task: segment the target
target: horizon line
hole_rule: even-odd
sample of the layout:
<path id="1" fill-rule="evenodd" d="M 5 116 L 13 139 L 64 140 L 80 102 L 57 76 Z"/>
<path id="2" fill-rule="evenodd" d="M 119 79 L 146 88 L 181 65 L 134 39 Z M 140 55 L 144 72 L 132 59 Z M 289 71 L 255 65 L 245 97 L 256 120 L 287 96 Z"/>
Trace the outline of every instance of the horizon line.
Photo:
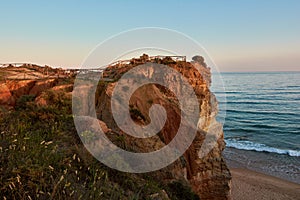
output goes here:
<path id="1" fill-rule="evenodd" d="M 269 73 L 271 72 L 276 73 L 280 73 L 278 72 L 283 73 L 287 73 L 294 72 L 299 73 L 300 71 L 300 70 L 296 71 L 294 70 L 288 71 L 284 70 L 286 71 L 280 71 L 277 70 L 273 71 L 221 71 L 218 73 Z M 216 71 L 215 71 L 211 73 L 216 73 Z"/>
<path id="2" fill-rule="evenodd" d="M 269 71 L 265 70 L 261 71 L 254 70 L 254 71 L 221 71 L 211 71 L 212 74 L 217 73 L 280 73 L 289 73 L 294 72 L 298 73 L 300 72 L 300 68 L 299 70 L 287 70 L 279 71 L 277 70 L 273 71 Z M 79 66 L 74 68 L 75 67 L 71 67 L 55 66 L 47 64 L 41 64 L 30 62 L 8 62 L 6 63 L 0 63 L 0 65 L 18 64 L 29 64 L 36 65 L 42 67 L 48 66 L 49 67 L 56 68 L 60 68 L 65 70 L 72 69 L 79 69 L 83 68 Z M 93 68 L 86 68 L 89 69 L 95 69 Z M 189 62 L 191 61 L 186 61 Z M 0 68 L 2 68 L 1 66 Z M 100 66 L 99 68 L 101 68 Z"/>

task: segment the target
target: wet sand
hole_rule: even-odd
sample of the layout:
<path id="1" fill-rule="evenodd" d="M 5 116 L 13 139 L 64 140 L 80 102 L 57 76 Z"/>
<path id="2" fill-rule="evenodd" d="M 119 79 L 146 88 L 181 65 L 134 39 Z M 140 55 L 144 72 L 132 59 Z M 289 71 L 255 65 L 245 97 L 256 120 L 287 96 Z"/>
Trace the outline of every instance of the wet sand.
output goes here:
<path id="1" fill-rule="evenodd" d="M 233 200 L 300 200 L 300 184 L 298 184 L 284 180 L 271 176 L 256 172 L 247 169 L 237 168 L 232 168 L 230 169 L 232 176 L 232 190 L 231 192 Z"/>

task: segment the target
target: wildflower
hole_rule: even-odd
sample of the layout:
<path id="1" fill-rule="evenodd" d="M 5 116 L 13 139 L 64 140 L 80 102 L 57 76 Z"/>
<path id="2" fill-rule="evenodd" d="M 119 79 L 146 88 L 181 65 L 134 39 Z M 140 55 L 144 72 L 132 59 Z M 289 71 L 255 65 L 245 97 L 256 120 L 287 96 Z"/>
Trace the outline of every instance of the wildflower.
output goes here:
<path id="1" fill-rule="evenodd" d="M 50 142 L 46 142 L 45 145 L 49 145 L 53 143 L 53 141 L 48 141 Z"/>

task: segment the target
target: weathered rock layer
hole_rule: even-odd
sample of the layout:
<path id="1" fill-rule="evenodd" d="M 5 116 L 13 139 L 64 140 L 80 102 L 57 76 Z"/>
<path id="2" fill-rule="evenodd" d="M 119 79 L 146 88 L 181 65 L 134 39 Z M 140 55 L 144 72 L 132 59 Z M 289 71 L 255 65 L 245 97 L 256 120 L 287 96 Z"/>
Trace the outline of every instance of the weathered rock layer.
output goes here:
<path id="1" fill-rule="evenodd" d="M 171 182 L 175 180 L 180 180 L 191 186 L 194 192 L 198 194 L 201 199 L 228 199 L 230 192 L 230 184 L 231 176 L 223 157 L 222 152 L 225 147 L 223 135 L 222 127 L 215 119 L 218 109 L 215 97 L 210 91 L 210 70 L 198 63 L 190 63 L 181 61 L 177 62 L 166 63 L 168 66 L 181 73 L 188 81 L 194 90 L 199 102 L 199 117 L 198 130 L 195 138 L 192 144 L 180 159 L 171 165 L 154 173 L 156 177 L 167 182 Z M 116 82 L 106 83 L 98 86 L 96 98 L 97 117 L 106 124 L 109 128 L 113 130 L 115 134 L 124 135 L 126 139 L 125 143 L 131 147 L 131 150 L 138 152 L 149 152 L 157 150 L 166 145 L 175 137 L 181 119 L 181 115 L 178 100 L 171 91 L 164 87 L 155 84 L 145 85 L 141 87 L 133 93 L 129 102 L 130 108 L 136 112 L 131 113 L 132 119 L 139 125 L 146 125 L 150 123 L 149 112 L 150 107 L 154 104 L 161 104 L 165 109 L 168 117 L 162 130 L 155 136 L 145 139 L 138 139 L 127 135 L 120 130 L 116 124 L 112 115 L 111 106 L 111 99 Z M 106 76 L 111 79 L 117 80 L 127 71 L 136 66 L 133 64 L 129 64 L 120 68 L 112 67 L 107 70 Z M 163 79 L 173 87 L 180 91 L 185 92 L 180 83 L 176 82 L 176 78 L 171 74 L 164 74 Z M 141 71 L 138 76 L 144 78 L 149 78 L 151 70 L 156 70 L 150 67 L 147 73 Z M 207 136 L 213 138 L 209 143 Z M 129 80 L 128 87 L 132 84 Z"/>
<path id="2" fill-rule="evenodd" d="M 178 181 L 188 186 L 202 199 L 229 199 L 231 175 L 225 163 L 222 153 L 225 146 L 223 135 L 222 126 L 215 120 L 218 110 L 218 106 L 215 97 L 209 89 L 211 80 L 210 70 L 201 63 L 180 61 L 176 62 L 171 59 L 164 60 L 155 60 L 150 62 L 150 66 L 147 71 L 140 71 L 138 75 L 141 79 L 146 79 L 150 77 L 155 68 L 151 63 L 157 63 L 167 65 L 184 76 L 193 89 L 199 103 L 199 119 L 197 133 L 192 143 L 182 156 L 172 164 L 158 171 L 149 173 L 149 175 L 162 182 L 167 184 Z M 133 62 L 133 63 L 120 66 L 111 66 L 104 73 L 104 77 L 111 81 L 102 80 L 98 86 L 95 97 L 96 111 L 99 122 L 112 141 L 122 138 L 122 146 L 119 141 L 115 143 L 122 148 L 135 152 L 150 152 L 158 150 L 170 143 L 177 133 L 181 118 L 182 111 L 177 98 L 171 90 L 162 86 L 155 84 L 147 84 L 137 89 L 130 98 L 129 105 L 131 117 L 137 125 L 142 126 L 151 123 L 149 115 L 149 110 L 153 104 L 159 104 L 164 107 L 167 115 L 166 123 L 158 134 L 149 138 L 143 139 L 130 136 L 119 129 L 112 114 L 111 107 L 111 100 L 114 89 L 119 79 L 126 72 L 140 64 L 147 62 L 147 59 L 140 63 Z M 7 80 L 0 82 L 0 106 L 14 107 L 18 99 L 24 95 L 32 95 L 36 97 L 35 100 L 38 105 L 46 105 L 47 103 L 43 96 L 45 91 L 50 89 L 55 90 L 62 90 L 69 93 L 73 89 L 72 85 L 59 85 L 58 79 L 52 78 L 39 80 Z M 162 79 L 175 90 L 184 95 L 186 90 L 178 81 L 174 74 L 162 74 Z M 129 81 L 124 89 L 124 91 L 134 83 Z"/>

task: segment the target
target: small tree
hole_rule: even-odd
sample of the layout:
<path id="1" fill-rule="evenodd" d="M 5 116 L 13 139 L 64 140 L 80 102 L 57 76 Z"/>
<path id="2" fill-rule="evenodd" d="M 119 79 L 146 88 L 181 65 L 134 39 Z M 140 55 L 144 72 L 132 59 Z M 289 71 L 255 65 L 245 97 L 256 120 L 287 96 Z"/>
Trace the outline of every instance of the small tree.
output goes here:
<path id="1" fill-rule="evenodd" d="M 207 65 L 204 60 L 204 57 L 199 55 L 197 55 L 193 57 L 192 58 L 193 61 L 198 63 L 205 67 L 207 67 Z"/>

